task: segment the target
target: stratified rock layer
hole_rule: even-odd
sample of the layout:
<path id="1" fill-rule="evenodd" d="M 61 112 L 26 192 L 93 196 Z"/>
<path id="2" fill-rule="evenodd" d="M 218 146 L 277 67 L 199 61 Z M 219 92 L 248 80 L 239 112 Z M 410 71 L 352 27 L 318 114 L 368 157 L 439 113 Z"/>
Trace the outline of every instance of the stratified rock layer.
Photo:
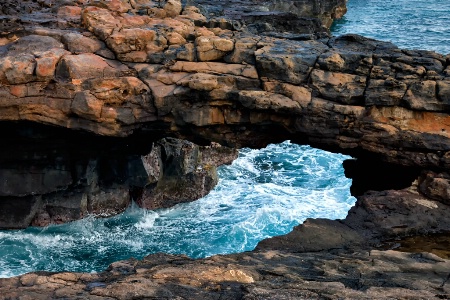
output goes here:
<path id="1" fill-rule="evenodd" d="M 345 163 L 347 176 L 356 177 L 352 191 L 359 199 L 345 220 L 308 220 L 288 235 L 263 241 L 256 252 L 193 261 L 186 258 L 161 255 L 113 264 L 108 271 L 100 274 L 34 273 L 0 281 L 0 294 L 7 298 L 134 299 L 138 298 L 233 299 L 351 298 L 355 299 L 394 298 L 448 298 L 449 261 L 427 254 L 405 254 L 389 251 L 368 250 L 387 241 L 418 233 L 423 234 L 449 230 L 450 176 L 450 58 L 433 52 L 402 50 L 391 44 L 352 35 L 331 38 L 317 30 L 344 11 L 339 1 L 314 1 L 262 2 L 256 13 L 247 13 L 248 1 L 241 2 L 242 10 L 225 10 L 226 4 L 197 2 L 201 9 L 173 0 L 159 2 L 116 0 L 23 1 L 18 5 L 8 0 L 1 6 L 0 29 L 0 119 L 6 128 L 27 122 L 56 126 L 64 131 L 57 138 L 73 131 L 88 132 L 115 141 L 98 147 L 91 142 L 86 153 L 96 152 L 97 156 L 85 155 L 70 168 L 65 167 L 64 151 L 58 149 L 51 158 L 45 146 L 33 156 L 17 154 L 19 165 L 36 159 L 42 163 L 36 172 L 29 172 L 23 186 L 7 184 L 4 178 L 17 179 L 20 173 L 11 168 L 2 169 L 1 221 L 10 222 L 3 227 L 23 227 L 32 222 L 47 224 L 65 197 L 71 199 L 63 212 L 73 212 L 73 200 L 81 207 L 95 211 L 95 196 L 98 190 L 126 206 L 130 193 L 145 207 L 172 205 L 180 194 L 173 183 L 182 175 L 187 192 L 194 197 L 202 196 L 204 190 L 194 184 L 204 177 L 209 189 L 214 181 L 213 163 L 198 153 L 198 147 L 182 141 L 175 147 L 172 140 L 148 149 L 162 137 L 173 136 L 204 144 L 214 142 L 233 147 L 259 147 L 288 139 L 324 149 L 353 155 L 357 159 Z M 149 171 L 149 164 L 174 162 L 180 168 Z M 21 212 L 12 222 L 5 210 L 21 208 Z M 303 10 L 316 18 L 308 20 L 292 17 Z M 129 141 L 138 141 L 132 151 L 122 149 Z M 293 24 L 299 25 L 295 33 L 282 31 Z M 280 13 L 264 13 L 265 7 L 275 7 Z M 165 175 L 161 185 L 149 179 Z M 382 178 L 368 173 L 390 173 Z M 101 164 L 103 172 L 90 172 Z M 71 193 L 61 198 L 69 184 Z M 120 149 L 108 153 L 109 145 Z M 325 13 L 317 7 L 330 7 Z"/>
<path id="2" fill-rule="evenodd" d="M 32 273 L 9 279 L 0 279 L 0 294 L 7 299 L 99 299 L 243 299 L 247 300 L 264 299 L 445 299 L 449 296 L 448 277 L 450 261 L 442 259 L 432 254 L 412 254 L 393 251 L 371 251 L 349 252 L 336 250 L 332 253 L 289 253 L 277 251 L 270 251 L 223 256 L 216 256 L 202 260 L 192 260 L 186 257 L 158 254 L 149 256 L 140 261 L 134 260 L 123 261 L 112 264 L 107 271 L 97 274 L 67 273 Z"/>
<path id="3" fill-rule="evenodd" d="M 193 7 L 183 8 L 171 0 L 160 8 L 158 3 L 148 2 L 130 5 L 119 0 L 108 6 L 101 1 L 78 6 L 78 10 L 63 6 L 53 9 L 57 11 L 70 11 L 79 17 L 81 24 L 62 29 L 50 29 L 31 26 L 15 33 L 11 30 L 2 40 L 0 67 L 0 121 L 29 121 L 88 131 L 100 135 L 125 137 L 137 132 L 165 129 L 166 134 L 199 142 L 212 141 L 235 147 L 249 146 L 256 147 L 286 139 L 356 156 L 376 154 L 383 161 L 409 166 L 447 170 L 450 164 L 449 117 L 450 81 L 447 57 L 432 52 L 402 50 L 389 43 L 376 41 L 353 35 L 315 40 L 294 40 L 266 37 L 218 27 L 208 28 L 206 19 Z M 61 12 L 55 18 L 66 20 Z"/>
<path id="4" fill-rule="evenodd" d="M 13 136 L 4 143 L 11 143 L 3 153 L 8 165 L 1 170 L 3 190 L 0 194 L 4 218 L 0 227 L 15 228 L 71 221 L 90 213 L 108 215 L 120 212 L 130 203 L 132 196 L 143 207 L 151 208 L 166 207 L 184 201 L 196 199 L 206 194 L 216 183 L 214 165 L 202 164 L 196 172 L 168 174 L 156 184 L 152 182 L 142 186 L 140 171 L 147 155 L 152 155 L 142 150 L 164 136 L 174 136 L 208 144 L 213 141 L 232 146 L 263 145 L 274 137 L 279 142 L 285 135 L 265 138 L 267 126 L 276 133 L 286 125 L 283 120 L 267 123 L 265 115 L 261 120 L 250 115 L 254 93 L 270 102 L 273 94 L 281 106 L 285 105 L 284 96 L 260 90 L 261 80 L 256 67 L 255 51 L 260 45 L 258 36 L 233 30 L 233 20 L 227 19 L 217 22 L 200 14 L 195 6 L 183 6 L 177 1 L 158 2 L 146 1 L 71 1 L 59 2 L 51 1 L 24 1 L 19 5 L 7 0 L 2 6 L 4 16 L 0 25 L 0 121 L 4 121 L 4 132 Z M 50 146 L 59 143 L 50 138 L 40 141 L 41 149 L 31 149 L 27 152 L 15 151 L 14 132 L 10 133 L 8 128 L 24 121 L 89 132 L 101 136 L 120 138 L 108 145 L 112 148 L 118 142 L 120 150 L 108 154 L 107 147 L 88 146 L 87 151 L 73 141 L 68 147 Z M 323 15 L 329 8 L 296 4 L 309 17 Z M 124 150 L 129 140 L 141 139 L 144 146 L 132 151 Z M 178 155 L 193 158 L 183 150 L 167 154 L 172 159 Z M 340 4 L 330 2 L 329 15 L 333 15 Z M 8 158 L 8 152 L 18 153 L 16 157 Z M 67 143 L 68 138 L 61 138 L 60 144 Z M 276 41 L 268 37 L 264 44 Z M 245 129 L 256 121 L 255 128 Z M 51 158 L 45 153 L 57 153 Z M 74 153 L 80 148 L 81 157 Z"/>

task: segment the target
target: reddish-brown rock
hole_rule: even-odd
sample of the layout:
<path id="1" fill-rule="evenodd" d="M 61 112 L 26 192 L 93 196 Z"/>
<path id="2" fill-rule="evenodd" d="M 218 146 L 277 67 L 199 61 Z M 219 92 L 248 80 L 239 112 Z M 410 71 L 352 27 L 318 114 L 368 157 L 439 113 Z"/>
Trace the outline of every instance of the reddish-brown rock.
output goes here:
<path id="1" fill-rule="evenodd" d="M 344 221 L 309 220 L 288 235 L 261 242 L 261 252 L 211 258 L 203 261 L 160 255 L 139 262 L 134 260 L 113 264 L 108 271 L 100 274 L 30 274 L 0 281 L 0 293 L 8 298 L 130 298 L 135 297 L 211 299 L 310 298 L 447 298 L 448 262 L 428 254 L 400 254 L 390 251 L 364 251 L 389 238 L 400 238 L 415 233 L 430 233 L 450 229 L 448 222 L 450 148 L 449 83 L 449 58 L 435 52 L 401 50 L 391 44 L 352 35 L 328 38 L 322 27 L 343 13 L 342 1 L 294 1 L 279 3 L 265 1 L 261 6 L 281 11 L 277 13 L 260 11 L 247 14 L 242 9 L 255 3 L 241 2 L 240 11 L 215 9 L 224 3 L 196 1 L 202 8 L 184 7 L 177 1 L 157 2 L 142 0 L 86 1 L 22 1 L 24 6 L 7 0 L 0 7 L 4 20 L 0 25 L 0 129 L 3 145 L 0 150 L 0 226 L 6 229 L 72 221 L 91 213 L 103 215 L 115 214 L 126 208 L 132 197 L 148 208 L 162 207 L 203 196 L 216 182 L 214 166 L 224 162 L 223 157 L 235 158 L 236 152 L 231 149 L 226 155 L 216 147 L 203 148 L 186 142 L 151 147 L 161 137 L 176 136 L 208 145 L 211 141 L 236 147 L 259 147 L 286 139 L 354 156 L 361 167 L 353 169 L 354 183 L 352 189 L 359 199 Z M 386 174 L 381 178 L 370 177 L 381 170 Z M 284 33 L 294 27 L 298 33 Z M 309 19 L 300 18 L 302 11 Z"/>

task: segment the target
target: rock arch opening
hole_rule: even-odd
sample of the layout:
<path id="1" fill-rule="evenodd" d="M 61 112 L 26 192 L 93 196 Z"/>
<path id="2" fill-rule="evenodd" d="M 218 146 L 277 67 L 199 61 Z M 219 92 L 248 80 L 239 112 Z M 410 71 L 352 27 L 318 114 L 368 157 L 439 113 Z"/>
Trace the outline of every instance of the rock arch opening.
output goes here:
<path id="1" fill-rule="evenodd" d="M 320 217 L 334 219 L 344 217 L 354 201 L 349 192 L 350 181 L 343 176 L 342 161 L 345 157 L 305 146 L 285 142 L 280 144 L 272 144 L 262 150 L 242 149 L 240 155 L 231 166 L 222 166 L 218 172 L 221 179 L 218 186 L 206 197 L 198 201 L 154 211 L 143 210 L 133 205 L 120 215 L 106 219 L 91 217 L 72 223 L 42 228 L 32 227 L 19 231 L 0 231 L 2 242 L 2 261 L 4 267 L 0 274 L 5 277 L 36 270 L 62 271 L 99 271 L 104 269 L 112 262 L 131 257 L 141 257 L 154 252 L 185 254 L 196 258 L 225 253 L 232 253 L 251 250 L 264 238 L 287 233 L 307 218 Z M 106 159 L 97 164 L 100 189 L 102 184 L 112 190 L 125 180 L 129 157 L 124 155 L 120 160 L 112 150 Z M 59 219 L 52 219 L 56 223 L 65 221 L 62 216 L 75 218 L 77 205 L 83 205 L 72 200 L 70 208 L 64 199 L 57 205 L 58 192 L 51 192 L 53 204 L 44 196 L 33 202 L 34 207 L 45 201 L 48 216 L 60 214 Z M 26 136 L 33 132 L 32 136 L 56 139 L 55 128 L 42 128 L 38 135 L 36 128 L 32 130 L 19 125 L 18 130 Z M 163 158 L 172 162 L 181 158 L 165 148 Z M 79 179 L 77 185 L 72 186 L 70 194 L 82 193 L 83 182 Z M 71 152 L 72 165 L 80 169 L 80 157 L 76 158 Z M 60 148 L 50 152 L 57 158 L 65 153 Z M 84 148 L 90 147 L 89 136 L 83 135 Z M 88 209 L 95 209 L 101 202 L 88 202 Z M 37 153 L 30 144 L 28 158 Z M 11 265 L 11 261 L 20 261 L 23 266 Z M 46 157 L 40 163 L 50 163 L 50 158 Z M 92 158 L 85 168 L 93 168 Z M 103 196 L 110 197 L 122 195 L 111 193 Z M 85 149 L 85 153 L 103 153 Z M 46 167 L 51 172 L 55 168 L 50 164 Z M 8 197 L 2 197 L 2 203 L 8 202 Z M 73 140 L 72 148 L 81 140 Z M 64 159 L 54 159 L 64 164 Z M 30 200 L 32 196 L 26 196 L 24 200 Z M 11 133 L 12 124 L 8 124 Z"/>

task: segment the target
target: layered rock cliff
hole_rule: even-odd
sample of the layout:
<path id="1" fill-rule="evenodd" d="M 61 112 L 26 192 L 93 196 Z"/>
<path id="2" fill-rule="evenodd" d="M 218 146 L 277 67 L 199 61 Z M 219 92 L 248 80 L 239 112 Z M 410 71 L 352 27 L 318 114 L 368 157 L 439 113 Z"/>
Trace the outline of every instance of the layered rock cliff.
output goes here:
<path id="1" fill-rule="evenodd" d="M 0 66 L 0 121 L 14 123 L 26 121 L 51 125 L 72 130 L 80 130 L 103 136 L 148 140 L 148 146 L 160 137 L 173 136 L 204 144 L 211 141 L 234 147 L 259 147 L 286 139 L 352 155 L 363 165 L 371 159 L 410 168 L 430 170 L 434 175 L 422 182 L 421 189 L 434 197 L 447 197 L 443 191 L 431 191 L 435 185 L 448 186 L 447 173 L 450 163 L 449 123 L 450 89 L 449 58 L 432 52 L 402 50 L 391 44 L 350 35 L 340 37 L 312 39 L 309 35 L 282 34 L 256 35 L 244 29 L 236 30 L 231 19 L 214 22 L 202 15 L 196 7 L 183 5 L 174 0 L 165 3 L 146 1 L 132 2 L 114 1 L 30 2 L 16 8 L 4 4 L 3 10 L 22 13 L 17 16 L 17 27 L 12 27 L 13 14 L 6 16 L 8 26 L 3 26 Z M 2 196 L 24 196 L 40 192 L 38 187 L 29 193 L 7 193 Z M 54 181 L 55 188 L 44 191 L 54 192 L 68 183 Z"/>
<path id="2" fill-rule="evenodd" d="M 196 298 L 219 297 L 254 299 L 282 297 L 332 298 L 340 294 L 352 298 L 373 298 L 379 292 L 384 297 L 448 298 L 448 261 L 429 255 L 410 255 L 368 250 L 392 238 L 449 230 L 448 216 L 450 195 L 450 58 L 433 52 L 399 49 L 394 45 L 353 35 L 330 37 L 318 31 L 316 25 L 288 33 L 282 29 L 293 24 L 274 18 L 263 19 L 265 7 L 286 6 L 272 2 L 261 2 L 261 12 L 252 15 L 236 14 L 215 3 L 213 8 L 199 1 L 200 9 L 177 1 L 75 0 L 62 2 L 50 0 L 3 4 L 0 28 L 0 117 L 3 134 L 21 146 L 25 135 L 28 143 L 41 135 L 48 141 L 50 132 L 59 131 L 54 141 L 66 136 L 64 147 L 49 151 L 48 144 L 30 152 L 17 150 L 22 146 L 11 147 L 6 153 L 16 153 L 18 170 L 29 162 L 38 160 L 37 171 L 20 172 L 2 169 L 2 191 L 11 191 L 0 198 L 1 212 L 17 205 L 38 213 L 31 217 L 26 213 L 7 224 L 29 224 L 36 215 L 35 223 L 47 224 L 59 205 L 73 210 L 71 205 L 60 205 L 61 198 L 88 204 L 83 212 L 95 211 L 96 192 L 117 196 L 124 208 L 131 194 L 144 206 L 151 208 L 162 205 L 162 198 L 173 199 L 173 178 L 206 170 L 210 162 L 187 166 L 192 172 L 167 172 L 162 184 L 149 181 L 155 173 L 147 168 L 149 162 L 174 161 L 186 167 L 185 161 L 201 161 L 196 146 L 182 142 L 175 148 L 169 139 L 167 147 L 156 141 L 167 136 L 187 139 L 204 145 L 214 142 L 233 147 L 257 147 L 287 139 L 329 150 L 353 155 L 355 159 L 345 163 L 347 176 L 355 178 L 352 191 L 359 199 L 344 221 L 309 220 L 288 235 L 261 242 L 256 253 L 197 261 L 176 257 L 151 257 L 141 262 L 130 261 L 112 266 L 108 272 L 97 275 L 65 274 L 34 274 L 2 281 L 4 296 L 14 298 L 25 292 L 32 296 L 130 299 L 134 297 Z M 6 183 L 24 173 L 30 174 L 30 182 L 20 187 Z M 338 16 L 344 9 L 332 0 L 320 7 L 333 7 L 328 16 Z M 327 25 L 326 17 L 319 17 L 317 8 L 304 7 L 316 17 L 311 24 Z M 76 141 L 68 147 L 82 154 L 75 160 L 66 158 L 68 140 Z M 40 135 L 33 131 L 37 123 L 45 124 Z M 203 195 L 197 186 L 191 192 L 197 197 Z M 186 179 L 186 186 L 195 181 L 190 174 Z M 285 2 L 293 7 L 302 1 Z M 410 283 L 421 277 L 420 286 Z M 1 162 L 10 163 L 5 153 Z M 302 11 L 288 8 L 293 14 Z M 9 220 L 4 212 L 1 220 Z"/>
<path id="3" fill-rule="evenodd" d="M 61 6 L 55 8 L 57 20 L 66 21 L 64 30 L 33 26 L 3 35 L 1 53 L 1 121 L 29 121 L 54 125 L 65 128 L 88 131 L 100 135 L 122 137 L 144 132 L 149 135 L 164 133 L 200 142 L 213 141 L 232 146 L 258 146 L 288 138 L 300 142 L 356 155 L 374 154 L 386 161 L 403 165 L 444 170 L 448 168 L 449 135 L 448 112 L 449 73 L 448 58 L 432 52 L 402 50 L 391 44 L 351 35 L 317 40 L 280 39 L 217 27 L 209 28 L 199 25 L 210 25 L 196 8 L 188 7 L 183 10 L 179 2 L 169 1 L 162 9 L 155 3 L 145 1 L 132 7 L 128 2 L 113 1 L 109 2 L 96 1 L 84 6 Z M 77 19 L 79 26 L 72 25 L 68 19 Z"/>

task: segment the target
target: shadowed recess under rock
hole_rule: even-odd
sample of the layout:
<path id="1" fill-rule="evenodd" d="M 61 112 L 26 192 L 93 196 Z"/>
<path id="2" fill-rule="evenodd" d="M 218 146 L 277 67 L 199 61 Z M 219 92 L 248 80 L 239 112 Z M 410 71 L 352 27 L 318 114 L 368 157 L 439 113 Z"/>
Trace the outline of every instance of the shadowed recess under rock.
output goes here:
<path id="1" fill-rule="evenodd" d="M 98 137 L 84 132 L 70 131 L 61 128 L 27 123 L 2 122 L 0 126 L 0 131 L 4 145 L 0 150 L 0 228 L 25 228 L 29 226 L 44 226 L 54 223 L 62 223 L 76 220 L 91 214 L 101 216 L 110 216 L 124 211 L 131 203 L 132 198 L 146 208 L 153 208 L 169 207 L 181 202 L 192 201 L 206 195 L 217 183 L 216 167 L 223 164 L 230 164 L 237 156 L 237 150 L 223 147 L 216 144 L 209 146 L 198 146 L 192 143 L 172 138 L 158 139 L 158 135 L 137 135 L 127 138 Z M 176 188 L 167 184 L 176 181 Z"/>

